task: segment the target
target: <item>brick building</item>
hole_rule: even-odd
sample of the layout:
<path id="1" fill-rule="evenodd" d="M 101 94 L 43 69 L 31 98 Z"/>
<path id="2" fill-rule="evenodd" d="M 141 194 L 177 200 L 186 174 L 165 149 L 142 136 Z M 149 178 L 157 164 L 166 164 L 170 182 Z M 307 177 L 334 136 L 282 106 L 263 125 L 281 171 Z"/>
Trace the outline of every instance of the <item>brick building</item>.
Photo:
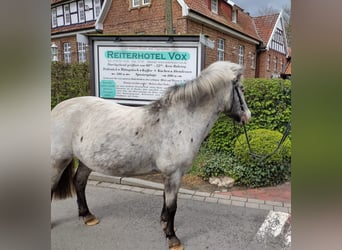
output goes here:
<path id="1" fill-rule="evenodd" d="M 229 60 L 243 65 L 245 69 L 245 76 L 250 78 L 257 77 L 267 78 L 280 76 L 284 71 L 285 65 L 287 65 L 288 51 L 282 13 L 259 17 L 252 17 L 240 7 L 228 0 L 118 0 L 51 0 L 51 48 L 53 61 L 63 61 L 67 63 L 76 62 L 84 62 L 88 60 L 88 50 L 86 45 L 76 41 L 76 34 L 92 34 L 96 33 L 124 35 L 136 35 L 147 34 L 151 35 L 176 34 L 182 35 L 187 34 L 204 34 L 215 43 L 215 48 L 206 50 L 205 61 L 206 66 L 217 60 Z"/>

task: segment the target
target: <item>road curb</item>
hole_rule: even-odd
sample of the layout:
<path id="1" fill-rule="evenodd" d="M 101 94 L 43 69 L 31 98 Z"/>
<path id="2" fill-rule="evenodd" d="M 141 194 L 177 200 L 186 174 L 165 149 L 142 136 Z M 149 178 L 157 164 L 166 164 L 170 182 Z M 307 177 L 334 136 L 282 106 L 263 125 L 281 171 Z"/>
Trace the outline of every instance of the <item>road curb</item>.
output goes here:
<path id="1" fill-rule="evenodd" d="M 220 193 L 215 192 L 211 193 L 191 190 L 180 188 L 178 197 L 181 199 L 189 199 L 193 200 L 237 206 L 242 207 L 252 208 L 275 211 L 287 213 L 291 214 L 291 204 L 283 202 L 276 202 L 251 198 L 239 197 L 229 195 L 225 195 Z M 136 178 L 128 177 L 121 177 L 109 176 L 101 174 L 96 172 L 92 172 L 89 177 L 89 184 L 102 187 L 114 188 L 150 194 L 155 195 L 162 195 L 162 190 L 164 190 L 164 185 L 160 183 L 157 183 Z"/>

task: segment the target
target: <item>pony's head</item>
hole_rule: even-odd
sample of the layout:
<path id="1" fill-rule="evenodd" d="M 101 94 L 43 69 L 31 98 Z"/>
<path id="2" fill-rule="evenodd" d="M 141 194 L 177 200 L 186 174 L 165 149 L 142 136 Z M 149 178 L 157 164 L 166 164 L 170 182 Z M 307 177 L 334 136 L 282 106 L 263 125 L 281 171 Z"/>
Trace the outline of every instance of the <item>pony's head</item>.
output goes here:
<path id="1" fill-rule="evenodd" d="M 244 97 L 244 90 L 242 82 L 243 80 L 243 68 L 238 64 L 233 63 L 228 61 L 219 61 L 210 65 L 206 70 L 208 75 L 215 75 L 215 77 L 208 77 L 215 80 L 215 82 L 221 82 L 221 88 L 218 92 L 223 95 L 223 101 L 221 109 L 227 116 L 231 118 L 240 124 L 245 124 L 249 121 L 251 117 L 251 113 L 248 107 Z"/>

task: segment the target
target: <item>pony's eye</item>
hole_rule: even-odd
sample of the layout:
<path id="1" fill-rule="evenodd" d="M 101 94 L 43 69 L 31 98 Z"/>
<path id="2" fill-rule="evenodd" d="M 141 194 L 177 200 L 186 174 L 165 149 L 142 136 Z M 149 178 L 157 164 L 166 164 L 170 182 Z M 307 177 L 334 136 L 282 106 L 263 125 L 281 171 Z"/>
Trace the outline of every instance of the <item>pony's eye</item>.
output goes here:
<path id="1" fill-rule="evenodd" d="M 242 92 L 243 94 L 244 92 L 244 87 L 240 87 L 240 88 Z"/>

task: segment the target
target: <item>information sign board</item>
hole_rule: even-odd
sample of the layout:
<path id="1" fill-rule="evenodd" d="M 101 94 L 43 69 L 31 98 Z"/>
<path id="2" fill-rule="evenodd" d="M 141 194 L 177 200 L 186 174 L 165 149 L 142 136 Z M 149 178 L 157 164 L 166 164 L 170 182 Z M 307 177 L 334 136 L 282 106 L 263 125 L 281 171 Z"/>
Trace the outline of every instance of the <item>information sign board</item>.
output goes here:
<path id="1" fill-rule="evenodd" d="M 183 84 L 187 81 L 197 77 L 201 69 L 201 44 L 197 41 L 166 42 L 162 41 L 121 41 L 95 40 L 93 44 L 94 62 L 94 72 L 95 95 L 102 98 L 115 100 L 116 102 L 126 104 L 146 104 L 161 97 L 169 86 Z"/>

